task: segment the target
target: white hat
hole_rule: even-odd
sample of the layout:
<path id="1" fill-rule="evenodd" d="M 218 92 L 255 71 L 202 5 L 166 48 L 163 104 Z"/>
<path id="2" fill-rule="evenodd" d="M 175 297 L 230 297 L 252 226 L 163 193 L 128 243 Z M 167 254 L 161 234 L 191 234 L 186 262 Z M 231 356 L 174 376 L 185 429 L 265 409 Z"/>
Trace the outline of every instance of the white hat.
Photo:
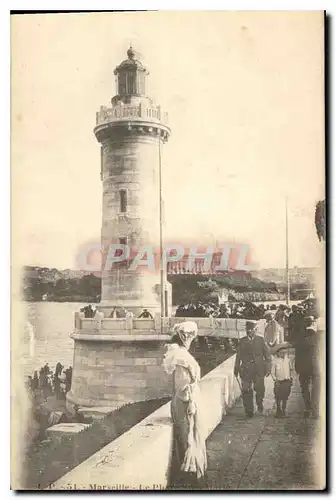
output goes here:
<path id="1" fill-rule="evenodd" d="M 174 325 L 173 329 L 173 333 L 178 335 L 180 338 L 183 344 L 184 344 L 188 341 L 192 341 L 197 335 L 198 331 L 198 327 L 196 323 L 192 321 L 186 321 L 181 323 Z"/>

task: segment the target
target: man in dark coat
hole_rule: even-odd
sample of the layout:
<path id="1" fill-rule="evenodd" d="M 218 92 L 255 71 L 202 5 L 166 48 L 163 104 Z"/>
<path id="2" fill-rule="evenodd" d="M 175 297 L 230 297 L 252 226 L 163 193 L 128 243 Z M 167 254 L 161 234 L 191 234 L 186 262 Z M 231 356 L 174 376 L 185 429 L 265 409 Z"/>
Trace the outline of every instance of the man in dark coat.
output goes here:
<path id="1" fill-rule="evenodd" d="M 305 333 L 305 320 L 302 308 L 301 308 L 293 304 L 292 311 L 288 318 L 288 340 L 293 343 L 300 341 L 303 337 Z"/>
<path id="2" fill-rule="evenodd" d="M 256 335 L 257 322 L 249 319 L 246 323 L 246 328 L 247 336 L 241 339 L 238 345 L 234 370 L 235 377 L 240 375 L 243 401 L 246 417 L 251 418 L 254 412 L 253 393 L 253 388 L 256 394 L 256 401 L 259 414 L 263 414 L 263 402 L 265 391 L 264 377 L 270 375 L 271 367 L 271 357 L 263 337 Z"/>
<path id="3" fill-rule="evenodd" d="M 308 317 L 306 320 L 306 327 L 303 336 L 295 342 L 295 371 L 298 373 L 305 406 L 305 416 L 308 417 L 319 418 L 319 408 L 321 377 L 320 368 L 320 357 L 321 341 L 319 333 L 317 333 L 313 317 Z"/>

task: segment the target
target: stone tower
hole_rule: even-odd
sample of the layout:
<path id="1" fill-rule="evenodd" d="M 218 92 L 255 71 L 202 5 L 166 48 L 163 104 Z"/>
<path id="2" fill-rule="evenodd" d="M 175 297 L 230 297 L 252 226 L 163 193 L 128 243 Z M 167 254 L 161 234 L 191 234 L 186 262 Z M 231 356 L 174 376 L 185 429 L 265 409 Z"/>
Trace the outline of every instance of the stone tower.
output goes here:
<path id="1" fill-rule="evenodd" d="M 145 246 L 159 257 L 160 249 L 160 224 L 161 146 L 167 141 L 170 131 L 167 125 L 167 117 L 146 93 L 146 87 L 148 72 L 130 47 L 127 53 L 128 58 L 115 68 L 117 95 L 112 98 L 112 108 L 102 107 L 97 115 L 94 133 L 101 146 L 101 178 L 103 185 L 102 242 L 104 249 L 102 281 L 102 299 L 95 318 L 86 318 L 83 312 L 75 312 L 75 326 L 71 336 L 74 341 L 73 371 L 71 389 L 67 394 L 67 405 L 70 410 L 77 404 L 86 411 L 102 413 L 129 403 L 168 396 L 170 392 L 170 383 L 161 366 L 166 342 L 170 337 L 164 331 L 164 323 L 171 320 L 160 316 L 161 307 L 169 317 L 171 304 L 171 287 L 165 279 L 165 273 L 156 262 L 154 269 L 131 267 L 136 257 Z M 127 245 L 132 248 L 128 260 L 113 265 L 109 271 L 105 271 L 105 264 L 111 244 Z M 115 306 L 122 306 L 136 314 L 134 318 L 111 318 L 110 313 Z M 135 317 L 144 308 L 148 308 L 155 318 L 144 319 Z"/>
<path id="2" fill-rule="evenodd" d="M 122 306 L 136 314 L 147 307 L 152 313 L 160 311 L 161 301 L 159 253 L 160 255 L 160 168 L 162 144 L 168 140 L 170 130 L 167 124 L 167 113 L 162 112 L 160 106 L 155 106 L 152 99 L 147 95 L 147 83 L 148 71 L 139 60 L 134 50 L 130 47 L 125 60 L 115 68 L 117 94 L 111 100 L 112 108 L 102 106 L 96 117 L 95 135 L 101 146 L 101 178 L 103 186 L 103 198 L 101 239 L 103 247 L 102 291 L 100 307 L 106 314 L 115 306 Z M 119 244 L 127 246 L 130 250 L 129 256 L 124 248 L 127 260 L 110 265 L 108 254 L 111 244 Z M 171 301 L 171 287 L 167 281 L 164 270 L 165 294 L 164 302 L 166 315 L 170 313 Z M 147 266 L 136 266 L 135 257 L 141 257 L 149 262 L 154 256 L 154 269 Z M 149 248 L 149 253 L 142 253 L 145 247 Z"/>

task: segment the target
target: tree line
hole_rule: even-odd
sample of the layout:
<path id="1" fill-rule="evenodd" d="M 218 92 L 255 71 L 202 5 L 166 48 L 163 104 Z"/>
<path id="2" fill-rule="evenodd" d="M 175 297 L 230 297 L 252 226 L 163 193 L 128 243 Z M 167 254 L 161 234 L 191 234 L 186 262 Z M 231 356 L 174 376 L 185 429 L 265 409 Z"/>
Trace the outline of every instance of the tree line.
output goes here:
<path id="1" fill-rule="evenodd" d="M 202 275 L 174 275 L 168 276 L 168 281 L 172 284 L 173 304 L 177 304 L 201 301 L 202 302 L 217 302 L 218 293 L 223 289 L 227 291 L 229 300 L 275 300 L 283 291 L 278 289 L 275 283 L 266 282 L 256 278 L 252 277 L 250 273 L 240 271 L 236 271 L 210 278 Z M 23 299 L 29 301 L 39 301 L 43 300 L 65 302 L 89 302 L 96 303 L 100 301 L 101 295 L 101 278 L 91 274 L 77 273 L 76 277 L 68 277 L 69 273 L 47 268 L 33 268 L 27 266 L 24 270 L 22 279 L 21 294 Z"/>

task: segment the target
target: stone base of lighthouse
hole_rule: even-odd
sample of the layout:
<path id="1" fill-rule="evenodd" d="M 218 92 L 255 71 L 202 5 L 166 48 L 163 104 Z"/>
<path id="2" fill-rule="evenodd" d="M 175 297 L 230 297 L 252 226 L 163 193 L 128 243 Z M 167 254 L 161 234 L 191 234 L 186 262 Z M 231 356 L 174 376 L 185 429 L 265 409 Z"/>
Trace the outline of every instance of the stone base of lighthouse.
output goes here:
<path id="1" fill-rule="evenodd" d="M 138 280 L 147 286 L 142 288 L 134 286 L 134 291 L 123 290 L 122 286 L 118 289 L 111 287 L 111 290 L 108 289 L 108 285 L 104 284 L 102 301 L 97 305 L 97 309 L 103 312 L 105 317 L 109 317 L 115 307 L 118 308 L 124 307 L 128 311 L 132 312 L 137 318 L 145 308 L 153 315 L 161 313 L 161 286 L 157 279 L 149 280 Z M 164 285 L 164 307 L 163 316 L 171 316 L 172 312 L 172 284 L 166 281 Z M 138 277 L 134 272 L 124 276 L 124 282 L 131 278 L 134 282 Z"/>
<path id="2" fill-rule="evenodd" d="M 161 340 L 139 340 L 131 341 L 99 340 L 99 333 L 96 340 L 86 340 L 97 335 L 89 332 L 85 334 L 80 334 L 84 340 L 75 339 L 72 384 L 71 389 L 67 395 L 67 406 L 70 411 L 76 405 L 86 408 L 98 407 L 113 410 L 126 404 L 160 398 L 171 395 L 170 378 L 163 372 L 162 363 L 167 339 L 164 335 Z"/>

